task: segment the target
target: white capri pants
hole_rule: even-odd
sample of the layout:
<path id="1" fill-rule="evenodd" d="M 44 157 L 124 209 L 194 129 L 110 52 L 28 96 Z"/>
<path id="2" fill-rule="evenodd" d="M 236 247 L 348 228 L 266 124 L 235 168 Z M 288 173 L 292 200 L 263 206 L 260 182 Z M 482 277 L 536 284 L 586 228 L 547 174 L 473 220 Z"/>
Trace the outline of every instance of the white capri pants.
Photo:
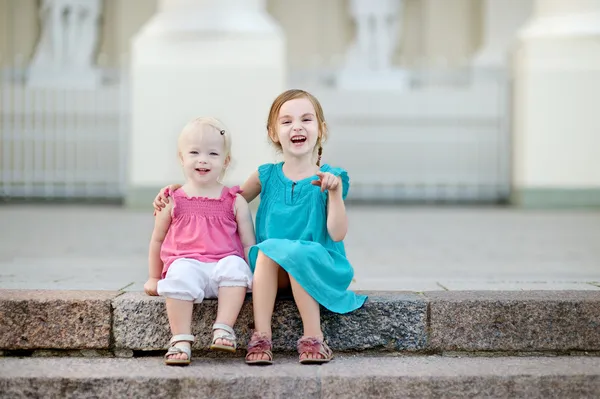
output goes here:
<path id="1" fill-rule="evenodd" d="M 159 295 L 170 298 L 201 303 L 204 298 L 217 298 L 219 287 L 243 287 L 252 288 L 252 274 L 246 261 L 238 256 L 232 255 L 213 263 L 206 263 L 187 258 L 181 258 L 174 261 L 169 267 L 165 278 L 158 282 L 157 289 Z"/>

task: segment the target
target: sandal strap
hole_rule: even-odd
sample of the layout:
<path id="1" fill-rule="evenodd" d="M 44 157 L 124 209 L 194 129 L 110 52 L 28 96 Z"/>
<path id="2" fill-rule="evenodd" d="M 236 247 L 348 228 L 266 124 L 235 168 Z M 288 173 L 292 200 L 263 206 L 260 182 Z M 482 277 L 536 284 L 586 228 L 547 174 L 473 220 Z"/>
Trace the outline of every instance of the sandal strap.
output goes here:
<path id="1" fill-rule="evenodd" d="M 268 361 L 273 361 L 273 355 L 271 351 L 269 350 L 259 350 L 258 348 L 254 348 L 254 350 L 249 350 L 246 355 L 244 359 L 248 360 L 249 355 L 254 354 L 265 354 L 269 357 Z M 263 360 L 265 359 L 260 359 Z"/>
<path id="2" fill-rule="evenodd" d="M 321 353 L 326 358 L 330 358 L 333 356 L 333 352 L 325 341 L 324 340 L 321 346 L 321 350 L 318 352 Z"/>
<path id="3" fill-rule="evenodd" d="M 247 349 L 248 353 L 255 353 L 270 352 L 272 348 L 272 343 L 271 339 L 267 338 L 267 336 L 263 334 L 255 332 L 251 337 L 251 338 L 247 345 Z"/>
<path id="4" fill-rule="evenodd" d="M 170 347 L 169 347 L 164 357 L 166 358 L 169 356 L 182 353 L 187 355 L 188 359 L 191 359 L 191 349 L 190 349 L 186 347 L 179 347 L 174 345 Z M 178 341 L 181 342 L 183 341 Z"/>
<path id="5" fill-rule="evenodd" d="M 229 346 L 235 349 L 237 348 L 237 340 L 235 336 L 227 332 L 222 331 L 214 334 L 211 343 L 211 345 L 215 345 L 218 339 L 222 339 L 230 341 L 233 345 L 223 345 L 225 346 Z"/>
<path id="6" fill-rule="evenodd" d="M 237 341 L 237 339 L 235 335 L 232 335 L 227 332 L 218 332 L 213 335 L 212 343 L 213 341 L 213 343 L 218 339 L 225 339 L 233 342 Z"/>
<path id="7" fill-rule="evenodd" d="M 325 341 L 315 337 L 303 337 L 298 340 L 297 345 L 298 354 L 302 355 L 304 353 L 311 353 L 314 355 L 318 354 L 322 355 L 326 359 L 331 357 L 333 353 Z"/>
<path id="8" fill-rule="evenodd" d="M 194 335 L 188 334 L 177 334 L 179 335 L 174 335 L 170 340 L 169 345 L 172 346 L 178 342 L 188 342 L 192 343 L 196 340 L 195 339 Z"/>
<path id="9" fill-rule="evenodd" d="M 261 333 L 255 332 L 251 337 L 250 341 L 247 346 L 247 353 L 244 359 L 248 360 L 248 356 L 252 354 L 265 354 L 269 357 L 268 361 L 273 361 L 273 355 L 271 350 L 272 346 L 272 341 L 266 335 Z"/>
<path id="10" fill-rule="evenodd" d="M 235 340 L 236 339 L 236 335 L 232 327 L 229 326 L 225 324 L 219 323 L 215 323 L 212 328 L 213 332 L 215 330 L 223 330 L 227 333 L 221 332 L 214 334 L 219 338 L 224 338 L 228 336 Z"/>

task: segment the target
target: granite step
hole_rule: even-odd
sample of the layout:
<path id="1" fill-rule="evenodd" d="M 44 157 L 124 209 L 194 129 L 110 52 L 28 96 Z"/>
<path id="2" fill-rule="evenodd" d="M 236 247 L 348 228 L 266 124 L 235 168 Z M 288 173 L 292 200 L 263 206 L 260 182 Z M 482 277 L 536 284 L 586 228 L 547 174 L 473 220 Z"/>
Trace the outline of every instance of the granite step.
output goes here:
<path id="1" fill-rule="evenodd" d="M 247 366 L 239 359 L 194 359 L 191 365 L 185 368 L 164 366 L 160 357 L 149 357 L 129 359 L 33 358 L 0 358 L 0 398 L 76 398 L 89 397 L 134 398 L 278 398 L 437 398 L 445 397 L 462 398 L 482 397 L 489 398 L 592 398 L 600 392 L 600 357 L 502 357 L 498 358 L 425 356 L 412 357 L 386 356 L 371 357 L 340 355 L 327 365 L 317 366 L 300 365 L 295 358 L 277 357 L 275 365 L 267 367 Z"/>
<path id="2" fill-rule="evenodd" d="M 563 354 L 591 352 L 600 352 L 600 291 L 480 291 L 476 292 L 442 291 L 421 293 L 403 292 L 367 292 L 369 299 L 363 308 L 344 316 L 322 311 L 323 330 L 333 350 L 337 352 L 354 352 L 431 354 L 452 352 L 517 353 L 545 352 Z M 29 353 L 42 350 L 59 351 L 90 350 L 130 356 L 164 349 L 170 337 L 164 299 L 135 292 L 131 293 L 100 291 L 50 291 L 0 290 L 0 349 L 4 354 Z M 281 298 L 276 305 L 273 322 L 273 339 L 275 352 L 293 352 L 302 331 L 297 310 L 291 298 Z M 200 352 L 208 347 L 217 307 L 213 299 L 194 306 L 193 331 L 197 339 L 193 348 Z M 242 356 L 253 325 L 251 301 L 246 300 L 236 326 Z"/>

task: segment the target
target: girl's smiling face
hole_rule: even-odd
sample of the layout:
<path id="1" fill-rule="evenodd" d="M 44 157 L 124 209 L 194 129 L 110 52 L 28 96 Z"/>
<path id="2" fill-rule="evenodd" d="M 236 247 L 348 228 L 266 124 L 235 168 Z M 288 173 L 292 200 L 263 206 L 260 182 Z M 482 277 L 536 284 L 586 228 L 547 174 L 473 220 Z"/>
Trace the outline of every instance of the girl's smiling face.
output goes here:
<path id="1" fill-rule="evenodd" d="M 227 166 L 229 158 L 224 145 L 224 139 L 220 132 L 210 125 L 195 126 L 180 137 L 179 144 L 180 157 L 185 176 L 190 181 L 197 183 L 212 183 L 217 182 Z"/>
<path id="2" fill-rule="evenodd" d="M 276 133 L 271 132 L 271 138 L 274 142 L 279 143 L 285 156 L 291 156 L 299 158 L 309 155 L 313 155 L 320 135 L 319 128 L 319 124 L 313 104 L 308 98 L 303 97 L 290 100 L 286 102 L 281 106 L 276 123 Z"/>

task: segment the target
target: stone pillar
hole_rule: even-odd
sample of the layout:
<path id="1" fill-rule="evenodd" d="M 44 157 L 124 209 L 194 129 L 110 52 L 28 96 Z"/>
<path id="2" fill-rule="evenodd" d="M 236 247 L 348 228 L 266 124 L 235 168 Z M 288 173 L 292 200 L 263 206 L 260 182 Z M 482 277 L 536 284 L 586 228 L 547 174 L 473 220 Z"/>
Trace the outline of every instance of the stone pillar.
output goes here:
<path id="1" fill-rule="evenodd" d="M 392 65 L 393 56 L 400 41 L 404 18 L 404 0 L 351 0 L 348 4 L 350 14 L 355 23 L 355 36 L 348 50 L 345 63 L 339 72 L 337 78 L 337 85 L 340 90 L 378 90 L 391 91 L 405 90 L 408 86 L 408 77 L 406 72 Z"/>
<path id="2" fill-rule="evenodd" d="M 484 0 L 483 9 L 483 41 L 481 47 L 474 57 L 472 64 L 476 72 L 493 72 L 507 70 L 509 59 L 509 50 L 516 39 L 516 33 L 527 21 L 531 14 L 532 10 L 532 0 Z"/>
<path id="3" fill-rule="evenodd" d="M 515 54 L 513 166 L 514 203 L 526 207 L 600 207 L 600 120 L 598 113 L 600 98 L 600 0 L 536 0 L 533 17 L 519 33 L 519 41 Z"/>
<path id="4" fill-rule="evenodd" d="M 98 0 L 43 0 L 40 5 L 39 13 L 41 30 L 40 36 L 28 70 L 28 85 L 35 87 L 69 87 L 93 89 L 100 84 L 101 76 L 95 65 L 96 52 L 100 31 L 100 22 L 102 11 L 102 2 Z"/>
<path id="5" fill-rule="evenodd" d="M 172 183 L 182 183 L 183 177 L 176 150 L 176 139 L 183 126 L 191 119 L 198 116 L 213 116 L 223 120 L 233 136 L 232 163 L 226 176 L 226 184 L 241 184 L 262 163 L 271 161 L 274 153 L 268 146 L 266 127 L 267 114 L 272 101 L 285 87 L 285 41 L 280 28 L 265 10 L 265 0 L 161 0 L 157 12 L 132 40 L 131 78 L 132 82 L 132 129 L 129 162 L 129 185 L 126 202 L 130 206 L 142 206 L 147 208 L 160 187 Z"/>

